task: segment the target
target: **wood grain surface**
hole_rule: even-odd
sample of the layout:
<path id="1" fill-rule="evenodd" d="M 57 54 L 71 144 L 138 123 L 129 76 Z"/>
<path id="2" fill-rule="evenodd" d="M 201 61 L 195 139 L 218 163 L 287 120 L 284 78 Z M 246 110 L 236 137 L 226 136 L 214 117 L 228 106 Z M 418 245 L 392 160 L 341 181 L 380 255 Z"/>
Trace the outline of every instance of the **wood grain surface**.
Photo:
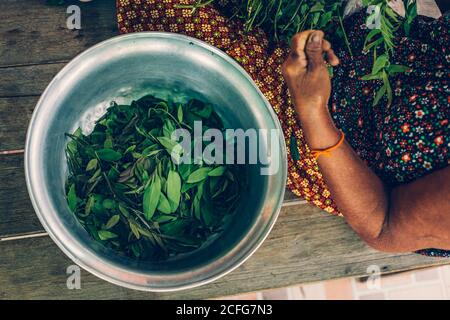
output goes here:
<path id="1" fill-rule="evenodd" d="M 1 0 L 0 5 L 0 67 L 16 65 L 39 64 L 60 61 L 68 61 L 76 55 L 91 46 L 110 37 L 117 35 L 117 28 L 115 14 L 115 0 L 101 0 L 83 4 L 78 1 L 69 1 L 67 6 L 48 6 L 45 0 Z M 68 30 L 66 23 L 67 17 L 66 8 L 70 3 L 79 5 L 81 9 L 81 30 Z"/>
<path id="2" fill-rule="evenodd" d="M 80 299 L 167 299 L 171 298 L 188 299 L 201 299 L 310 282 L 345 277 L 366 275 L 368 266 L 378 266 L 381 272 L 391 272 L 446 263 L 445 259 L 429 258 L 413 254 L 393 255 L 378 253 L 364 245 L 342 220 L 325 214 L 317 208 L 305 204 L 287 207 L 283 209 L 277 222 L 269 237 L 253 256 L 239 268 L 228 275 L 210 284 L 193 289 L 178 292 L 161 294 L 140 292 L 116 287 L 83 271 L 81 278 L 81 290 L 68 290 L 66 286 L 67 277 L 66 272 L 67 266 L 74 264 L 62 254 L 50 239 L 46 237 L 0 242 L 0 298 L 45 298 L 60 299 L 67 298 Z"/>

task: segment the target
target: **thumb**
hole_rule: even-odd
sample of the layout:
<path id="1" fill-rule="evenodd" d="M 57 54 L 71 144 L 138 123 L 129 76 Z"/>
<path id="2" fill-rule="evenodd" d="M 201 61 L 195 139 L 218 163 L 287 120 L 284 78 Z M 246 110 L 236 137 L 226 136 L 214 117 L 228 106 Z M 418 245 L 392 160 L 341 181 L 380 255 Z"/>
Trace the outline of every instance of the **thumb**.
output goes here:
<path id="1" fill-rule="evenodd" d="M 321 31 L 316 31 L 311 33 L 308 39 L 306 46 L 306 57 L 308 61 L 308 71 L 312 72 L 324 66 L 323 51 L 323 41 L 324 33 Z"/>

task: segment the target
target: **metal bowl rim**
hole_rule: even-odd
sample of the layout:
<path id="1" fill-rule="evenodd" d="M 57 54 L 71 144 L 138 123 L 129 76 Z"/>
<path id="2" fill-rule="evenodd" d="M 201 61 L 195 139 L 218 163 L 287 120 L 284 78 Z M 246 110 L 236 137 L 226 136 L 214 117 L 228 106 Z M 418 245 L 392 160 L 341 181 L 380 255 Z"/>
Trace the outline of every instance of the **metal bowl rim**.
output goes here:
<path id="1" fill-rule="evenodd" d="M 231 272 L 243 264 L 260 247 L 271 231 L 278 217 L 283 202 L 287 177 L 287 154 L 285 141 L 279 120 L 268 101 L 249 75 L 238 63 L 224 52 L 217 48 L 203 41 L 187 36 L 179 34 L 166 32 L 140 32 L 135 33 L 120 35 L 105 40 L 89 48 L 76 56 L 65 65 L 57 74 L 48 85 L 39 99 L 35 107 L 27 130 L 24 157 L 24 166 L 27 189 L 34 209 L 39 220 L 50 237 L 64 253 L 68 257 L 79 266 L 103 280 L 126 288 L 143 291 L 152 292 L 170 292 L 194 288 L 214 281 L 222 277 Z M 269 220 L 256 243 L 253 247 L 249 247 L 247 251 L 237 255 L 233 265 L 219 272 L 214 273 L 199 281 L 182 285 L 155 288 L 150 286 L 144 286 L 120 280 L 108 274 L 100 272 L 80 259 L 71 251 L 65 245 L 48 225 L 46 216 L 35 197 L 35 190 L 38 186 L 36 181 L 31 181 L 30 174 L 32 160 L 30 154 L 34 152 L 30 148 L 32 138 L 32 134 L 36 119 L 46 97 L 49 93 L 56 82 L 75 64 L 91 53 L 100 48 L 130 38 L 171 38 L 177 40 L 193 43 L 219 56 L 232 66 L 237 71 L 250 82 L 263 100 L 272 119 L 280 132 L 280 139 L 281 157 L 280 170 L 282 170 L 282 179 L 283 187 L 279 193 L 279 198 Z M 86 250 L 77 239 L 71 236 L 81 250 Z M 104 263 L 109 263 L 101 257 L 96 256 Z"/>

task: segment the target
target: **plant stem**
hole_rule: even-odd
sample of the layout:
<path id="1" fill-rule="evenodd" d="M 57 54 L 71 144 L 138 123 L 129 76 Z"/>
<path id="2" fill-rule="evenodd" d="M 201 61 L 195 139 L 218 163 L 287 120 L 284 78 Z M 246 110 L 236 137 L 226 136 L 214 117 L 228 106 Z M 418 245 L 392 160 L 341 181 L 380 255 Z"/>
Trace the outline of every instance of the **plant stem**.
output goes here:
<path id="1" fill-rule="evenodd" d="M 353 54 L 350 45 L 345 28 L 344 27 L 341 13 L 339 11 L 338 15 L 340 26 L 344 36 L 344 40 L 348 49 L 349 53 L 351 57 L 352 58 L 353 58 Z"/>

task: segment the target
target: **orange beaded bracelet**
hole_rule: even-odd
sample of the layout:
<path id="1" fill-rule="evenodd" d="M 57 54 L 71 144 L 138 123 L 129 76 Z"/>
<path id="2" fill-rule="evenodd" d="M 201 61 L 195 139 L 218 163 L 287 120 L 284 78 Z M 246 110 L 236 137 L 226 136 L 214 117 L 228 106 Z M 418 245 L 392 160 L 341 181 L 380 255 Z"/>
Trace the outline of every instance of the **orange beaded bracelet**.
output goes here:
<path id="1" fill-rule="evenodd" d="M 311 153 L 316 160 L 320 157 L 319 156 L 323 155 L 328 157 L 331 156 L 331 151 L 332 151 L 338 148 L 343 143 L 345 138 L 345 134 L 341 131 L 341 137 L 337 144 L 331 147 L 324 149 L 311 150 Z"/>

